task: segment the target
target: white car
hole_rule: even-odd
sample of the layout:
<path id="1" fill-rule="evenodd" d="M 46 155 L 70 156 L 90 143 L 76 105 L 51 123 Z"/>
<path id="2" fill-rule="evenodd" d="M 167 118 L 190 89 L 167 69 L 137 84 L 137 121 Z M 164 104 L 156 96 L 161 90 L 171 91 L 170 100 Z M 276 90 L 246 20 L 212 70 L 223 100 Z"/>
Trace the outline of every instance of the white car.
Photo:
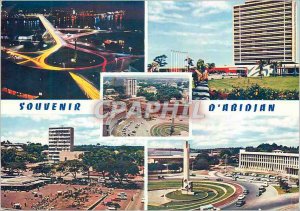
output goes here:
<path id="1" fill-rule="evenodd" d="M 242 195 L 239 195 L 238 200 L 244 200 L 245 199 L 245 195 L 244 194 L 240 194 Z"/>
<path id="2" fill-rule="evenodd" d="M 108 205 L 107 210 L 116 210 L 118 209 L 114 206 L 109 206 Z"/>

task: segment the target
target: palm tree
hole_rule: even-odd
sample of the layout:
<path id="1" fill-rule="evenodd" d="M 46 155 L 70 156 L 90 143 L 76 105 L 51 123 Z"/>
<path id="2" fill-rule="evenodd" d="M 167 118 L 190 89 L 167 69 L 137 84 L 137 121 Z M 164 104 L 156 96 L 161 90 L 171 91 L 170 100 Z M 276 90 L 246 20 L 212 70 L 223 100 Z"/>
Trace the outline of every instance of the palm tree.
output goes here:
<path id="1" fill-rule="evenodd" d="M 258 61 L 259 71 L 259 76 L 262 77 L 263 66 L 264 67 L 266 63 L 266 61 L 262 59 L 261 59 Z"/>
<path id="2" fill-rule="evenodd" d="M 187 61 L 187 71 L 189 72 L 190 71 L 190 67 L 193 66 L 194 66 L 193 61 L 194 60 L 189 57 L 186 57 L 188 58 L 184 60 Z"/>
<path id="3" fill-rule="evenodd" d="M 280 71 L 279 75 L 282 75 L 282 63 L 281 60 L 278 64 L 279 69 Z"/>
<path id="4" fill-rule="evenodd" d="M 215 68 L 215 63 L 207 63 L 207 67 L 209 71 L 210 70 L 214 68 Z"/>
<path id="5" fill-rule="evenodd" d="M 277 72 L 278 62 L 276 61 L 272 61 L 271 63 L 271 67 L 273 70 L 273 76 L 276 76 Z"/>

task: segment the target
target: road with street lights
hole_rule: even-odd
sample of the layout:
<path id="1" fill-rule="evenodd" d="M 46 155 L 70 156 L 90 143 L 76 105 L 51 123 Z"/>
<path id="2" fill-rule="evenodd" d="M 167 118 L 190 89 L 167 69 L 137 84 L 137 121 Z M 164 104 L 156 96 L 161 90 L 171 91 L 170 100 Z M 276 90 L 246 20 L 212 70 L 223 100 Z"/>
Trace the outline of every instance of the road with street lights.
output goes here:
<path id="1" fill-rule="evenodd" d="M 26 52 L 18 51 L 17 48 L 8 48 L 2 47 L 2 50 L 6 52 L 9 56 L 14 58 L 17 64 L 40 70 L 55 71 L 61 72 L 62 71 L 68 72 L 70 76 L 82 91 L 88 99 L 99 99 L 99 87 L 97 87 L 88 79 L 82 74 L 81 75 L 79 71 L 99 70 L 99 72 L 105 72 L 108 65 L 113 65 L 117 63 L 116 61 L 133 60 L 143 58 L 143 56 L 135 55 L 123 54 L 119 56 L 115 53 L 103 51 L 96 49 L 85 48 L 84 46 L 76 46 L 74 42 L 77 38 L 105 32 L 104 30 L 86 30 L 82 32 L 80 30 L 77 34 L 67 35 L 56 29 L 53 26 L 43 15 L 39 14 L 35 16 L 39 18 L 39 19 L 46 30 L 53 39 L 55 43 L 53 46 L 48 49 L 34 52 Z M 62 48 L 71 50 L 77 53 L 85 54 L 90 55 L 97 58 L 97 63 L 93 62 L 89 65 L 81 66 L 76 66 L 76 62 L 81 62 L 76 60 L 76 58 L 70 60 L 73 62 L 71 67 L 67 65 L 63 62 L 58 65 L 53 63 L 49 63 L 49 58 L 54 56 L 53 55 L 57 52 L 61 50 Z M 68 31 L 68 29 L 60 29 L 63 30 Z"/>

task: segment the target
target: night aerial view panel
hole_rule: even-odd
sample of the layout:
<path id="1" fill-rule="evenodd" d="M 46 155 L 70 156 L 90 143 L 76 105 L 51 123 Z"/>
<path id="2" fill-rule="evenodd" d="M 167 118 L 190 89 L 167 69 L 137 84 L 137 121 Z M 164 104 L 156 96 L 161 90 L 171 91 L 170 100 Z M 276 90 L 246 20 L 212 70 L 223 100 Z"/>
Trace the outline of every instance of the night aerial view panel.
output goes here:
<path id="1" fill-rule="evenodd" d="M 100 72 L 144 72 L 144 2 L 140 1 L 128 2 L 120 2 L 106 1 L 102 2 L 84 1 L 62 1 L 24 2 L 4 1 L 2 6 L 1 23 L 1 57 L 2 79 L 1 91 L 3 99 L 99 99 L 100 87 Z"/>

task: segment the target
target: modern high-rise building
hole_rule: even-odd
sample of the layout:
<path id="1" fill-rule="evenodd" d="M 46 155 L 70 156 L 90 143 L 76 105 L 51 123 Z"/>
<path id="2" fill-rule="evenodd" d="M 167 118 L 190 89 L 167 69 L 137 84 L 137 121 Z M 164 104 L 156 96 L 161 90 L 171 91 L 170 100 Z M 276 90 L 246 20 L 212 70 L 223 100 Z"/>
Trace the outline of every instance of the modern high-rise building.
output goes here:
<path id="1" fill-rule="evenodd" d="M 137 80 L 135 79 L 125 79 L 125 93 L 127 96 L 134 97 L 137 95 Z"/>
<path id="2" fill-rule="evenodd" d="M 239 159 L 239 168 L 242 169 L 256 171 L 261 171 L 278 173 L 291 176 L 298 177 L 299 173 L 299 154 L 295 153 L 284 153 L 280 150 L 275 150 L 272 152 L 248 152 L 244 150 L 240 150 Z"/>
<path id="3" fill-rule="evenodd" d="M 251 65 L 255 64 L 260 60 L 268 60 L 286 63 L 296 63 L 296 0 L 246 0 L 244 4 L 234 6 L 233 14 L 234 20 L 234 40 L 233 38 L 234 46 L 234 63 L 237 65 Z"/>
<path id="4" fill-rule="evenodd" d="M 60 152 L 65 151 L 73 151 L 74 143 L 74 128 L 70 127 L 57 127 L 53 128 L 49 128 L 49 159 L 50 161 L 59 162 L 60 158 Z"/>

